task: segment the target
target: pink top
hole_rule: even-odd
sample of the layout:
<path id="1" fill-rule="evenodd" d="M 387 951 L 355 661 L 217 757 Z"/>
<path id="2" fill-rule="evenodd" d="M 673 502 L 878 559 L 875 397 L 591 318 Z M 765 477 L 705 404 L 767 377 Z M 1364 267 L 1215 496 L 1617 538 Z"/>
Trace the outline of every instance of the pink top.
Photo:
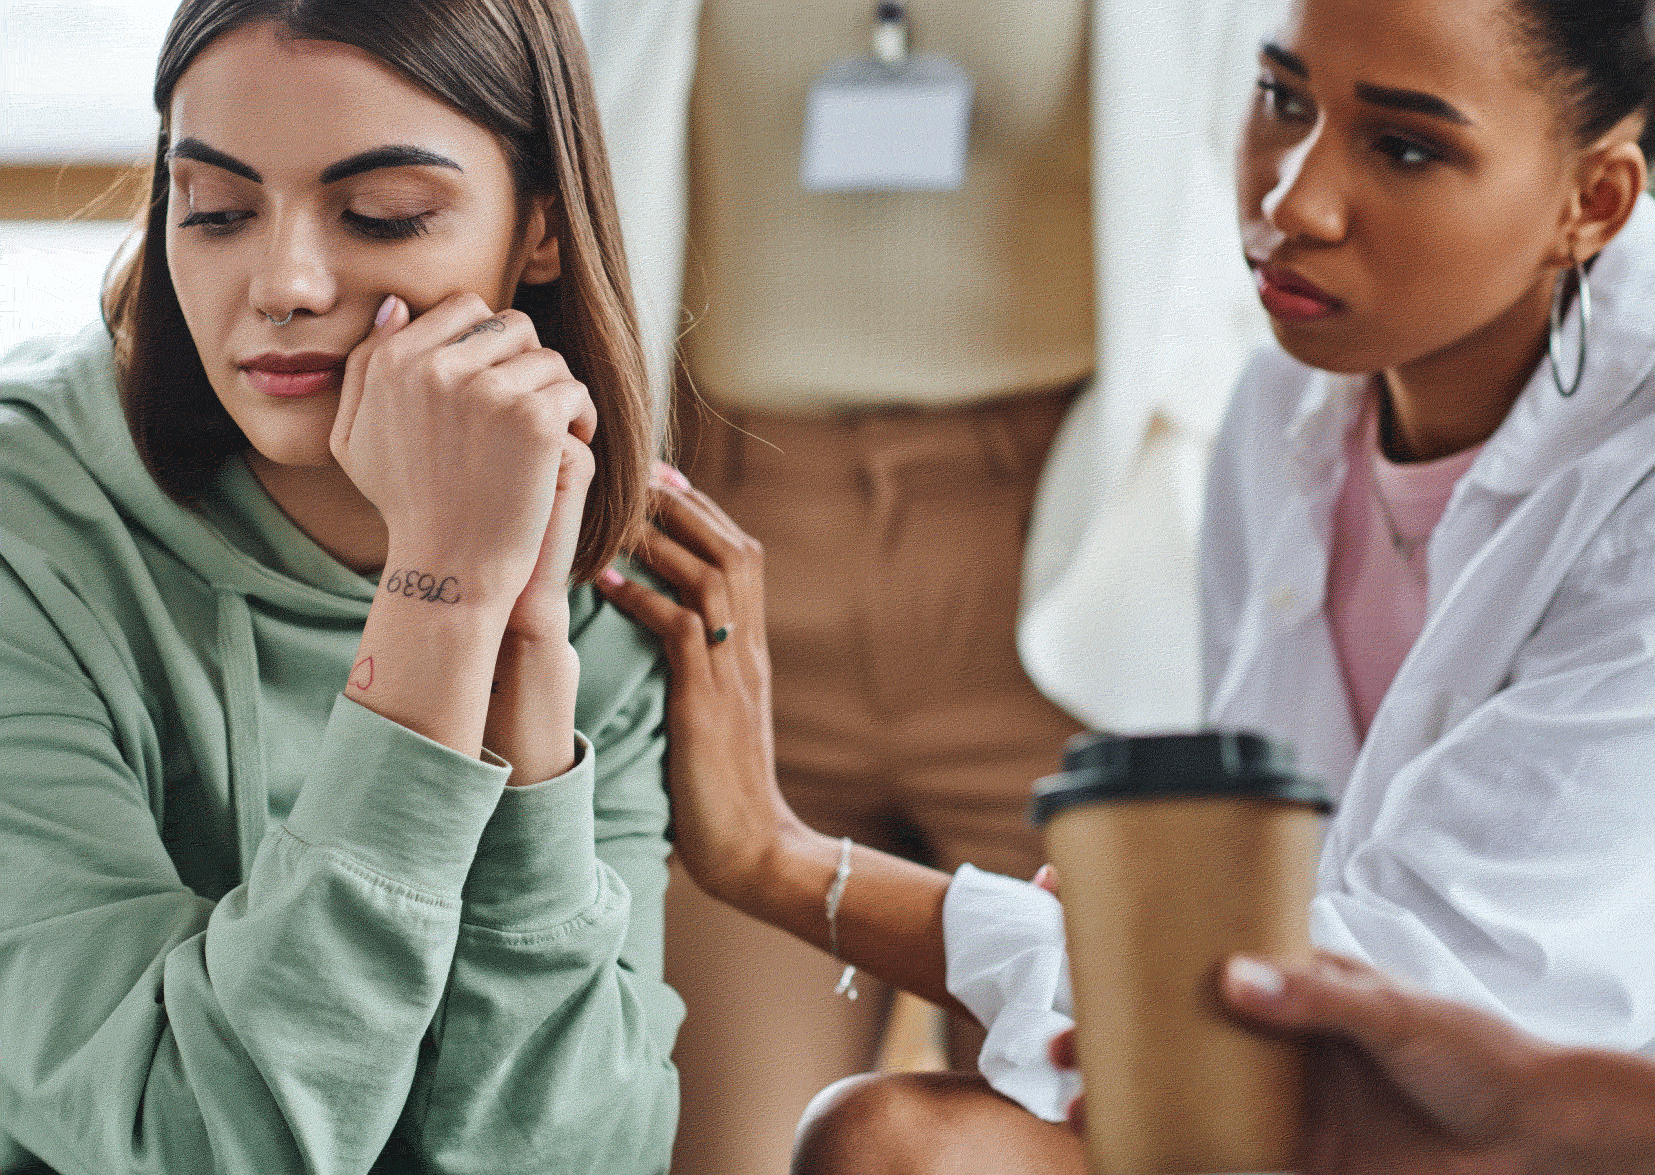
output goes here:
<path id="1" fill-rule="evenodd" d="M 1385 458 L 1378 444 L 1377 389 L 1366 397 L 1359 422 L 1346 440 L 1347 476 L 1335 508 L 1325 610 L 1343 672 L 1350 706 L 1359 733 L 1364 738 L 1383 697 L 1424 624 L 1428 599 L 1427 544 L 1454 488 L 1480 451 L 1481 445 L 1432 461 L 1397 464 Z"/>

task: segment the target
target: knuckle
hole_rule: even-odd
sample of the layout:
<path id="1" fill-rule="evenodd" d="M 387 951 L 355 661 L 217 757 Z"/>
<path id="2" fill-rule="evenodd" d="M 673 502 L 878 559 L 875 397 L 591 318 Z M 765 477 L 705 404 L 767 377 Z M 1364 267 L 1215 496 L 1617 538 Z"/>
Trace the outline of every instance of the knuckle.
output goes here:
<path id="1" fill-rule="evenodd" d="M 703 601 L 723 587 L 723 577 L 719 570 L 709 565 L 701 564 L 689 577 L 690 586 Z"/>
<path id="2" fill-rule="evenodd" d="M 542 353 L 546 358 L 551 370 L 556 373 L 556 378 L 567 382 L 585 392 L 585 385 L 576 381 L 566 359 L 561 352 L 548 348 L 542 348 Z"/>
<path id="3" fill-rule="evenodd" d="M 534 340 L 538 346 L 538 334 L 533 321 L 527 314 L 520 310 L 509 307 L 491 315 L 499 319 L 504 325 L 508 334 L 515 337 L 522 336 Z"/>
<path id="4" fill-rule="evenodd" d="M 577 441 L 571 441 L 568 460 L 571 471 L 577 476 L 587 481 L 596 474 L 596 460 L 591 450 L 588 446 Z"/>
<path id="5" fill-rule="evenodd" d="M 668 622 L 668 630 L 676 640 L 687 643 L 704 639 L 704 629 L 700 616 L 679 607 Z"/>
<path id="6" fill-rule="evenodd" d="M 543 397 L 530 395 L 518 398 L 516 402 L 517 410 L 523 425 L 535 439 L 545 442 L 559 439 L 566 431 L 566 419 L 556 406 Z"/>
<path id="7" fill-rule="evenodd" d="M 716 565 L 721 569 L 728 570 L 733 569 L 738 565 L 737 548 L 731 541 L 722 535 L 716 534 L 708 537 L 705 541 Z"/>
<path id="8" fill-rule="evenodd" d="M 492 316 L 493 312 L 484 299 L 474 292 L 467 291 L 458 295 L 455 305 L 459 309 L 468 314 L 475 314 L 479 319 Z"/>
<path id="9" fill-rule="evenodd" d="M 474 374 L 468 382 L 467 391 L 475 396 L 492 401 L 509 398 L 512 392 L 511 382 L 497 367 L 487 367 Z"/>
<path id="10" fill-rule="evenodd" d="M 441 350 L 431 350 L 423 353 L 417 361 L 417 368 L 420 375 L 433 387 L 446 388 L 454 381 L 455 371 L 453 360 Z"/>

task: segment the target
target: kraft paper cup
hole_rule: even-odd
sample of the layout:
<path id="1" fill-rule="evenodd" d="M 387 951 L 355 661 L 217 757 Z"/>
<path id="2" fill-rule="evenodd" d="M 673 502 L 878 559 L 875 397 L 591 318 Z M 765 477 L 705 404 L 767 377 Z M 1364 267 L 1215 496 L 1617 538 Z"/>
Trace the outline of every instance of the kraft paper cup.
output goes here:
<path id="1" fill-rule="evenodd" d="M 1251 1033 L 1224 1014 L 1217 999 L 1217 969 L 1232 952 L 1291 958 L 1309 955 L 1308 908 L 1329 800 L 1320 783 L 1299 773 L 1286 746 L 1247 732 L 1142 737 L 1079 736 L 1065 753 L 1065 771 L 1039 783 L 1032 811 L 1060 880 L 1076 1008 L 1077 1052 L 1086 1088 L 1088 1153 L 1093 1175 L 1205 1175 L 1296 1170 L 1303 1143 L 1304 1057 L 1298 1044 Z"/>

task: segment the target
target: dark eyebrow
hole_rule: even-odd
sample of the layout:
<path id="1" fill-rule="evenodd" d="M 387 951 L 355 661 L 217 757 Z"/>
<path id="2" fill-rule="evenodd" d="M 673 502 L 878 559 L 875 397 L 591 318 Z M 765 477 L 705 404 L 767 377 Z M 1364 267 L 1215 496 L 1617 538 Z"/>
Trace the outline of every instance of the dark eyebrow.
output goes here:
<path id="1" fill-rule="evenodd" d="M 1452 105 L 1433 95 L 1424 92 L 1384 87 L 1358 81 L 1354 86 L 1354 92 L 1359 99 L 1370 104 L 1401 111 L 1426 115 L 1459 125 L 1472 125 L 1472 120 Z M 1266 42 L 1260 48 L 1261 55 L 1296 76 L 1308 79 L 1310 70 L 1302 58 L 1276 43 Z"/>
<path id="2" fill-rule="evenodd" d="M 1430 116 L 1458 125 L 1471 125 L 1472 120 L 1450 104 L 1432 95 L 1422 92 L 1389 88 L 1358 82 L 1354 87 L 1357 97 L 1365 102 L 1387 108 Z"/>
<path id="3" fill-rule="evenodd" d="M 1274 42 L 1265 42 L 1260 49 L 1260 54 L 1290 72 L 1301 78 L 1309 78 L 1309 69 L 1302 59 Z"/>
<path id="4" fill-rule="evenodd" d="M 179 158 L 191 159 L 223 169 L 256 183 L 263 183 L 260 174 L 248 165 L 194 138 L 185 138 L 172 146 L 167 153 L 168 161 Z"/>
<path id="5" fill-rule="evenodd" d="M 433 166 L 450 168 L 463 173 L 463 168 L 456 162 L 443 156 L 412 146 L 392 145 L 368 150 L 330 165 L 321 172 L 319 178 L 323 184 L 329 184 L 375 169 L 411 166 Z"/>

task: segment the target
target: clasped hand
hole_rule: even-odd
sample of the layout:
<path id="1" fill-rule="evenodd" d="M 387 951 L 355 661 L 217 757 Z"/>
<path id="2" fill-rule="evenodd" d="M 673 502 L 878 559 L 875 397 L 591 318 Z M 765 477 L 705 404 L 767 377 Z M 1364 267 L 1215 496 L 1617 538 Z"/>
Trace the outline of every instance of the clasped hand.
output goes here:
<path id="1" fill-rule="evenodd" d="M 567 581 L 594 463 L 590 447 L 598 421 L 588 388 L 574 378 L 561 354 L 541 346 L 530 318 L 514 309 L 495 312 L 476 294 L 455 294 L 414 319 L 401 298 L 389 297 L 372 331 L 348 356 L 339 409 L 330 439 L 333 455 L 361 493 L 377 508 L 389 532 L 389 575 L 400 557 L 440 582 L 456 576 L 447 595 L 469 594 L 474 603 L 512 604 L 512 630 L 536 626 L 548 606 L 566 615 Z"/>
<path id="2" fill-rule="evenodd" d="M 592 398 L 558 353 L 541 346 L 530 318 L 515 310 L 494 311 L 475 294 L 454 294 L 415 319 L 401 298 L 387 298 L 369 334 L 348 357 L 329 447 L 342 469 L 387 528 L 386 564 L 346 695 L 392 720 L 470 756 L 485 745 L 512 763 L 511 784 L 531 784 L 563 773 L 574 760 L 573 715 L 580 665 L 569 640 L 568 582 L 595 463 L 590 447 L 598 422 Z"/>

